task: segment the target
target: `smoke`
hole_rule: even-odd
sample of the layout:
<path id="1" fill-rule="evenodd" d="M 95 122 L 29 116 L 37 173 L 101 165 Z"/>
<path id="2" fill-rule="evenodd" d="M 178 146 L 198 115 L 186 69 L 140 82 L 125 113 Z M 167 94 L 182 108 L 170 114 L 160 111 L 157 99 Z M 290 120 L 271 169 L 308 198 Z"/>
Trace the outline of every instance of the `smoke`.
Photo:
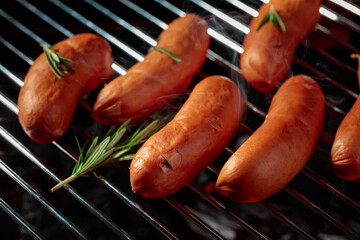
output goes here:
<path id="1" fill-rule="evenodd" d="M 208 24 L 209 28 L 208 33 L 212 35 L 212 39 L 210 53 L 209 55 L 215 59 L 211 59 L 223 67 L 219 73 L 219 75 L 223 75 L 229 78 L 237 84 L 241 93 L 242 100 L 241 100 L 243 112 L 242 117 L 242 121 L 245 121 L 247 114 L 247 99 L 249 87 L 242 75 L 242 72 L 240 68 L 240 56 L 243 50 L 241 43 L 245 35 L 243 34 L 233 27 L 227 22 L 213 15 L 208 15 L 204 17 Z M 239 22 L 247 23 L 251 20 L 251 16 L 247 14 L 238 12 L 228 12 L 227 15 Z"/>

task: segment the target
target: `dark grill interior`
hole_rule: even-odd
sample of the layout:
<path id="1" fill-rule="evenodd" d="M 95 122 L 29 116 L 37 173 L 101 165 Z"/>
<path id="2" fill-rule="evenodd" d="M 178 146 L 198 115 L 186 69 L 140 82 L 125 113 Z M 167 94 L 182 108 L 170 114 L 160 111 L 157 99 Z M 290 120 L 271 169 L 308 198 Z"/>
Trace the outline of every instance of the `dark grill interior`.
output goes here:
<path id="1" fill-rule="evenodd" d="M 358 96 L 357 61 L 349 57 L 351 53 L 360 53 L 360 1 L 323 1 L 321 21 L 298 49 L 289 75 L 304 73 L 316 79 L 322 88 L 327 99 L 325 127 L 317 149 L 305 167 L 288 186 L 272 197 L 256 203 L 235 203 L 224 198 L 212 191 L 218 172 L 229 157 L 241 144 L 263 121 L 270 103 L 271 97 L 255 90 L 243 80 L 239 67 L 239 57 L 242 51 L 241 45 L 249 22 L 262 2 L 257 0 L 242 1 L 234 0 L 214 1 L 210 0 L 164 1 L 119 0 L 99 1 L 55 1 L 18 0 L 14 1 L 0 1 L 0 50 L 0 184 L 0 222 L 1 238 L 8 239 L 72 239 L 76 238 L 103 239 L 149 239 L 257 239 L 360 239 L 360 202 L 359 182 L 342 181 L 329 170 L 329 154 L 336 129 Z M 50 144 L 39 144 L 29 139 L 22 130 L 17 118 L 17 97 L 24 77 L 29 67 L 41 51 L 39 43 L 53 44 L 65 38 L 81 32 L 95 32 L 107 39 L 112 46 L 115 63 L 116 75 L 122 74 L 145 55 L 167 23 L 186 12 L 193 12 L 202 16 L 208 21 L 210 34 L 212 38 L 207 60 L 201 71 L 193 81 L 192 86 L 207 75 L 220 74 L 231 78 L 238 83 L 247 100 L 244 117 L 235 138 L 214 163 L 205 170 L 190 184 L 175 194 L 159 199 L 148 199 L 132 193 L 129 181 L 128 162 L 98 170 L 86 178 L 81 178 L 54 193 L 50 193 L 50 188 L 70 174 L 77 158 L 76 135 L 85 139 L 95 135 L 103 135 L 108 129 L 90 118 L 89 111 L 95 99 L 98 89 L 82 99 L 77 109 L 71 126 L 61 139 Z M 169 108 L 176 112 L 189 94 L 184 93 L 175 100 Z"/>

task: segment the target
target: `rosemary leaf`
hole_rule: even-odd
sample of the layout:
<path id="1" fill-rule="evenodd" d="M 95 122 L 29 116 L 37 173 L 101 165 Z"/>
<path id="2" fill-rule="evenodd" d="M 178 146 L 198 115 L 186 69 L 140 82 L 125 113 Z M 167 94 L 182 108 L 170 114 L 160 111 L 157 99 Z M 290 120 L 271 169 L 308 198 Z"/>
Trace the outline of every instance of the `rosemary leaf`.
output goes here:
<path id="1" fill-rule="evenodd" d="M 87 168 L 85 172 L 87 173 L 88 172 L 93 170 L 97 168 L 99 168 L 103 166 L 105 162 L 107 162 L 111 155 L 113 154 L 114 150 L 115 149 L 110 149 L 110 150 L 106 152 L 96 160 L 95 164 L 89 166 L 89 168 Z"/>
<path id="2" fill-rule="evenodd" d="M 126 130 L 126 128 L 122 128 L 121 131 L 118 132 L 111 140 L 108 146 L 108 148 L 113 148 L 119 141 L 123 136 L 125 134 Z"/>
<path id="3" fill-rule="evenodd" d="M 275 25 L 275 24 L 274 22 L 278 23 L 278 24 L 283 32 L 286 32 L 286 28 L 282 20 L 278 14 L 277 11 L 276 13 L 274 9 L 274 13 L 273 17 L 274 15 L 274 20 L 273 25 Z"/>
<path id="4" fill-rule="evenodd" d="M 75 73 L 75 71 L 72 65 L 70 63 L 72 62 L 70 60 L 63 58 L 61 58 L 63 62 L 64 65 L 69 69 L 70 69 L 71 72 Z M 67 75 L 68 72 L 69 74 L 69 72 L 65 70 Z"/>
<path id="5" fill-rule="evenodd" d="M 113 158 L 115 159 L 119 158 L 130 150 L 132 148 L 126 147 L 128 148 L 125 148 L 120 151 L 119 151 L 115 154 L 114 154 Z"/>
<path id="6" fill-rule="evenodd" d="M 87 160 L 83 166 L 84 169 L 86 169 L 93 165 L 94 165 L 95 162 L 98 161 L 101 155 L 105 154 L 106 148 L 109 142 L 109 137 L 107 137 L 97 146 L 95 148 L 92 154 L 90 155 L 89 160 Z"/>
<path id="7" fill-rule="evenodd" d="M 51 60 L 49 55 L 47 54 L 46 53 L 44 49 L 45 56 L 49 66 L 50 66 L 51 69 L 58 78 L 62 78 L 57 72 L 57 71 L 53 65 L 52 60 Z"/>
<path id="8" fill-rule="evenodd" d="M 50 50 L 50 49 L 49 47 L 50 53 L 50 59 L 51 59 L 58 64 L 59 62 L 60 64 L 60 59 L 58 55 L 54 52 Z"/>
<path id="9" fill-rule="evenodd" d="M 67 59 L 58 55 L 55 51 L 53 51 L 51 46 L 49 47 L 48 47 L 43 44 L 39 44 L 42 48 L 47 61 L 51 69 L 58 78 L 63 79 L 63 76 L 69 73 L 68 69 L 69 70 L 74 73 L 75 73 L 73 66 L 69 63 L 73 62 L 69 59 Z"/>
<path id="10" fill-rule="evenodd" d="M 170 57 L 177 62 L 181 62 L 182 60 L 174 54 L 171 52 L 163 48 L 157 47 L 152 47 L 152 49 L 153 49 L 166 54 Z"/>
<path id="11" fill-rule="evenodd" d="M 72 174 L 73 176 L 76 172 L 78 168 L 79 169 L 82 165 L 84 161 L 84 151 L 86 150 L 84 150 L 87 146 L 88 145 L 88 141 L 87 140 L 82 148 L 77 137 L 75 135 L 75 139 L 80 153 L 79 152 L 79 156 L 78 161 L 74 167 L 73 172 L 72 170 Z"/>
<path id="12" fill-rule="evenodd" d="M 123 156 L 117 159 L 117 161 L 127 161 L 133 159 L 133 156 L 134 158 L 135 154 L 129 154 L 124 156 Z"/>
<path id="13" fill-rule="evenodd" d="M 130 148 L 140 144 L 144 142 L 144 140 L 136 142 L 132 141 L 128 142 L 128 141 L 123 143 L 122 145 L 116 147 L 116 150 L 121 150 L 126 148 Z"/>
<path id="14" fill-rule="evenodd" d="M 140 132 L 138 132 L 140 133 L 131 140 L 134 142 L 135 142 L 143 140 L 143 139 L 148 137 L 148 136 L 151 132 L 154 127 L 154 125 L 155 127 L 158 121 L 156 120 L 155 120 L 151 123 L 145 128 Z"/>
<path id="15" fill-rule="evenodd" d="M 260 22 L 257 28 L 256 29 L 257 32 L 265 23 L 269 21 L 271 22 L 273 26 L 277 26 L 275 25 L 278 24 L 280 28 L 283 32 L 286 32 L 286 28 L 285 25 L 282 20 L 278 13 L 275 10 L 273 5 L 271 5 L 270 8 L 269 12 L 266 14 Z"/>
<path id="16" fill-rule="evenodd" d="M 86 159 L 88 159 L 93 152 L 94 148 L 95 148 L 98 141 L 98 137 L 95 137 L 92 141 L 88 149 L 87 150 L 86 155 L 83 157 Z"/>
<path id="17" fill-rule="evenodd" d="M 268 20 L 269 22 L 270 15 L 268 12 L 261 21 L 256 30 L 257 32 Z"/>

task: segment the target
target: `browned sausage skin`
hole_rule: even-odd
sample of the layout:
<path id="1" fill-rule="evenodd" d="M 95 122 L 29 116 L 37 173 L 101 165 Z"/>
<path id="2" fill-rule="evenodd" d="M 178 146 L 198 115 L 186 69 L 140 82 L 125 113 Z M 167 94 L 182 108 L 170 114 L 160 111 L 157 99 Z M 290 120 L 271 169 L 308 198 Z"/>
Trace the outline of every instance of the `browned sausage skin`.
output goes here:
<path id="1" fill-rule="evenodd" d="M 58 78 L 51 70 L 43 53 L 35 60 L 24 79 L 24 84 L 19 93 L 18 102 L 19 111 L 18 118 L 24 130 L 30 138 L 41 143 L 48 143 L 61 137 L 65 132 L 70 124 L 77 105 L 81 97 L 97 87 L 105 83 L 113 74 L 113 70 L 111 66 L 113 62 L 110 46 L 104 39 L 97 35 L 90 33 L 82 33 L 62 41 L 54 45 L 54 49 L 58 51 L 58 55 L 71 60 L 75 73 L 66 74 L 63 79 Z"/>
<path id="2" fill-rule="evenodd" d="M 261 200 L 271 196 L 287 185 L 301 170 L 316 148 L 323 127 L 325 103 L 324 97 L 321 89 L 317 83 L 310 77 L 303 75 L 297 75 L 287 80 L 279 89 L 273 98 L 266 118 L 264 122 L 241 146 L 229 159 L 225 164 L 221 170 L 216 183 L 216 191 L 228 198 L 240 202 L 252 202 Z"/>
<path id="3" fill-rule="evenodd" d="M 331 166 L 334 173 L 339 177 L 345 180 L 360 180 L 360 98 L 358 98 L 350 110 L 346 115 L 337 130 L 334 141 L 331 151 Z M 358 80 L 360 85 L 360 62 L 359 60 Z M 360 55 L 355 54 L 351 57 L 360 59 Z"/>
<path id="4" fill-rule="evenodd" d="M 271 0 L 268 4 L 264 4 L 260 7 L 258 16 L 251 21 L 250 26 L 250 33 L 246 35 L 243 43 L 244 51 L 240 58 L 240 65 L 245 79 L 257 89 L 263 92 L 268 92 L 273 90 L 286 76 L 291 66 L 296 49 L 303 39 L 312 29 L 320 19 L 319 9 L 321 4 L 321 0 Z M 267 22 L 259 29 L 257 29 L 261 21 L 269 11 L 272 5 L 284 23 L 286 30 L 284 33 L 278 25 L 273 26 L 272 22 Z"/>
<path id="5" fill-rule="evenodd" d="M 242 100 L 238 86 L 226 77 L 218 76 L 212 76 L 204 79 L 196 85 L 188 99 L 172 121 L 169 122 L 165 127 L 148 139 L 136 154 L 131 164 L 130 171 L 130 178 L 133 191 L 147 197 L 161 197 L 176 192 L 187 184 L 193 179 L 213 161 L 227 145 L 235 133 L 239 125 L 242 112 Z"/>
<path id="6" fill-rule="evenodd" d="M 152 50 L 146 55 L 143 61 L 137 63 L 127 71 L 126 75 L 120 76 L 112 81 L 100 92 L 94 105 L 92 116 L 98 121 L 104 124 L 119 124 L 129 119 L 133 122 L 145 119 L 154 112 L 160 109 L 173 100 L 175 96 L 185 90 L 203 65 L 210 42 L 210 38 L 207 32 L 207 24 L 205 20 L 194 14 L 187 14 L 186 16 L 175 19 L 160 35 L 157 47 L 164 49 L 172 53 L 182 60 L 177 62 L 166 54 L 160 51 Z"/>

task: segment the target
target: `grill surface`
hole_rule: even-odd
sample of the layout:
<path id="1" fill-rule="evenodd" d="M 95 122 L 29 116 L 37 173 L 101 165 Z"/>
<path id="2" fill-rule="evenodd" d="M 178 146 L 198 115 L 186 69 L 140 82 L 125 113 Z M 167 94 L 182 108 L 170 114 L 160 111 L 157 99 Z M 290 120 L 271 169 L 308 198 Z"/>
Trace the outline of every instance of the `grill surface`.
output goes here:
<path id="1" fill-rule="evenodd" d="M 263 121 L 272 97 L 254 90 L 243 80 L 238 62 L 242 49 L 243 38 L 248 31 L 249 22 L 262 2 L 257 0 L 245 1 L 231 0 L 215 1 L 211 0 L 163 1 L 120 0 L 98 1 L 55 1 L 17 0 L 8 5 L 6 0 L 0 2 L 0 47 L 1 51 L 0 60 L 0 208 L 1 233 L 4 239 L 71 239 L 75 238 L 104 239 L 143 239 L 151 237 L 161 239 L 360 239 L 360 202 L 359 182 L 344 181 L 334 176 L 329 169 L 329 154 L 334 135 L 339 124 L 358 96 L 357 73 L 357 61 L 348 58 L 352 52 L 360 53 L 360 9 L 358 1 L 349 2 L 330 0 L 323 1 L 322 19 L 298 49 L 290 74 L 306 73 L 316 79 L 322 88 L 327 99 L 325 128 L 317 149 L 305 167 L 288 186 L 272 197 L 256 203 L 235 203 L 223 198 L 211 190 L 221 166 L 235 150 Z M 85 97 L 79 105 L 70 128 L 61 139 L 50 144 L 38 144 L 28 138 L 23 131 L 17 119 L 17 97 L 24 77 L 29 67 L 40 52 L 39 43 L 53 44 L 65 38 L 81 32 L 96 32 L 111 43 L 115 60 L 114 68 L 117 75 L 122 74 L 137 61 L 141 61 L 151 46 L 155 45 L 158 34 L 167 27 L 167 23 L 187 12 L 194 12 L 204 17 L 208 22 L 212 39 L 207 61 L 191 86 L 204 77 L 213 74 L 221 74 L 229 77 L 238 83 L 247 100 L 245 116 L 235 138 L 216 161 L 199 175 L 194 181 L 175 194 L 159 199 L 148 199 L 132 193 L 129 182 L 128 163 L 96 171 L 87 178 L 78 179 L 67 189 L 63 188 L 54 193 L 50 193 L 50 188 L 70 174 L 78 155 L 74 136 L 90 137 L 103 134 L 108 129 L 89 118 L 89 109 L 96 96 L 97 90 Z M 183 94 L 173 104 L 174 111 L 179 108 L 188 94 Z"/>

